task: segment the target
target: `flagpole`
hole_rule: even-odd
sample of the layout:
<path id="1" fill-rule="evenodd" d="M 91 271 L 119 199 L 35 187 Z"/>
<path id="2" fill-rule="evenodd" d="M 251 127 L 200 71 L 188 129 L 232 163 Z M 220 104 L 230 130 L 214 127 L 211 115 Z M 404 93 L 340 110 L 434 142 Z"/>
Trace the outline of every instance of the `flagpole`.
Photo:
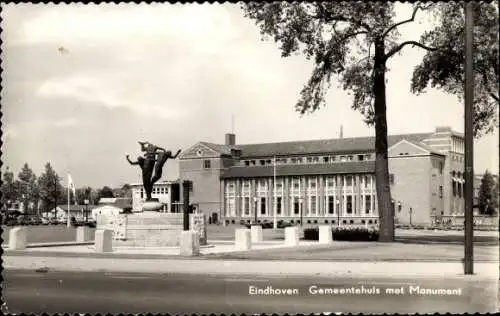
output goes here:
<path id="1" fill-rule="evenodd" d="M 274 215 L 273 228 L 276 229 L 277 227 L 277 206 L 276 187 L 276 156 L 274 156 L 273 163 L 273 190 L 274 194 L 273 197 Z"/>
<path id="2" fill-rule="evenodd" d="M 68 189 L 67 198 L 67 207 L 68 205 L 67 214 L 67 227 L 71 227 L 70 216 L 70 190 L 69 177 L 69 173 L 68 175 L 68 186 L 67 191 Z"/>

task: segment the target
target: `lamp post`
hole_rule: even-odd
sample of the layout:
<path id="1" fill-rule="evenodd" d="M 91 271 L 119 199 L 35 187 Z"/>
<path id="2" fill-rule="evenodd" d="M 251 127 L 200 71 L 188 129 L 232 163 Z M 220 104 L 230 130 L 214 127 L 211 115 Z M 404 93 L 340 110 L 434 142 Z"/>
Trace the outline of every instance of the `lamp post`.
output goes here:
<path id="1" fill-rule="evenodd" d="M 254 223 L 256 226 L 257 222 L 257 205 L 258 199 L 255 195 L 254 198 Z"/>
<path id="2" fill-rule="evenodd" d="M 302 228 L 303 224 L 303 198 L 301 197 L 299 197 L 299 203 L 300 219 L 300 225 Z"/>
<path id="3" fill-rule="evenodd" d="M 337 197 L 336 202 L 337 209 L 336 207 L 337 213 L 337 225 L 339 228 L 340 224 L 340 201 Z"/>
<path id="4" fill-rule="evenodd" d="M 410 220 L 410 226 L 412 226 L 412 207 L 409 208 L 409 212 L 410 218 L 409 217 Z"/>

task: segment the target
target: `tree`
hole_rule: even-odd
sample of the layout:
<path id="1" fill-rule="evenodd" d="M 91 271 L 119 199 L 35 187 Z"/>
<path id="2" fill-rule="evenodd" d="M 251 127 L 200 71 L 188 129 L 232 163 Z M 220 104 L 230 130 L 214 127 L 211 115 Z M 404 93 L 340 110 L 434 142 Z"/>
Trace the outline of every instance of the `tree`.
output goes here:
<path id="1" fill-rule="evenodd" d="M 427 45 L 436 47 L 441 46 L 441 50 L 428 51 L 421 62 L 414 70 L 411 86 L 411 90 L 415 93 L 423 93 L 428 86 L 435 87 L 456 95 L 462 100 L 464 94 L 465 68 L 464 64 L 465 56 L 464 33 L 465 13 L 463 7 L 452 3 L 441 3 L 436 6 L 435 17 L 439 22 L 439 26 L 430 31 L 424 33 L 420 40 Z M 474 73 L 474 133 L 476 137 L 492 132 L 497 124 L 497 111 L 499 104 L 499 45 L 498 2 L 477 2 L 473 4 L 474 24 L 474 41 L 473 45 L 474 53 L 473 65 Z"/>
<path id="2" fill-rule="evenodd" d="M 118 188 L 114 190 L 115 194 L 115 196 L 122 197 L 127 197 L 131 198 L 132 196 L 132 192 L 131 187 L 129 184 L 125 184 L 120 188 Z"/>
<path id="3" fill-rule="evenodd" d="M 352 108 L 361 112 L 367 124 L 375 127 L 375 151 L 376 155 L 375 168 L 376 189 L 380 226 L 380 242 L 390 242 L 394 240 L 394 216 L 391 204 L 391 195 L 389 182 L 386 104 L 386 76 L 388 61 L 407 46 L 416 47 L 429 51 L 441 50 L 441 47 L 431 47 L 416 39 L 399 42 L 398 27 L 413 22 L 419 12 L 432 9 L 436 4 L 414 3 L 411 16 L 407 19 L 396 22 L 393 2 L 342 2 L 290 3 L 282 2 L 262 3 L 250 2 L 242 5 L 246 16 L 256 21 L 264 38 L 270 36 L 279 46 L 284 58 L 296 53 L 303 53 L 306 58 L 315 62 L 311 76 L 303 88 L 295 108 L 300 114 L 311 113 L 324 106 L 324 99 L 334 74 L 343 89 L 353 94 Z"/>
<path id="4" fill-rule="evenodd" d="M 498 183 L 490 172 L 487 169 L 481 180 L 481 184 L 479 190 L 479 196 L 478 201 L 481 214 L 494 215 L 497 207 L 498 209 L 498 193 L 499 195 L 498 187 Z"/>
<path id="5" fill-rule="evenodd" d="M 27 163 L 25 163 L 22 168 L 18 175 L 19 184 L 19 192 L 22 198 L 22 200 L 25 204 L 26 209 L 26 213 L 33 213 L 34 209 L 30 209 L 30 205 L 36 206 L 38 204 L 39 196 L 39 190 L 37 182 L 37 178 L 33 171 L 29 167 Z"/>
<path id="6" fill-rule="evenodd" d="M 65 196 L 65 190 L 60 182 L 60 178 L 48 162 L 45 166 L 45 171 L 38 179 L 39 195 L 42 202 L 42 209 L 46 212 L 56 207 L 60 203 L 64 202 Z"/>
<path id="7" fill-rule="evenodd" d="M 18 199 L 19 197 L 14 181 L 14 175 L 12 171 L 11 172 L 7 166 L 6 171 L 2 173 L 1 196 L 1 205 L 3 209 L 7 209 L 11 206 L 10 204 Z"/>
<path id="8" fill-rule="evenodd" d="M 108 186 L 104 186 L 103 188 L 99 190 L 98 195 L 98 199 L 103 198 L 113 198 L 114 196 L 113 190 L 109 187 Z"/>

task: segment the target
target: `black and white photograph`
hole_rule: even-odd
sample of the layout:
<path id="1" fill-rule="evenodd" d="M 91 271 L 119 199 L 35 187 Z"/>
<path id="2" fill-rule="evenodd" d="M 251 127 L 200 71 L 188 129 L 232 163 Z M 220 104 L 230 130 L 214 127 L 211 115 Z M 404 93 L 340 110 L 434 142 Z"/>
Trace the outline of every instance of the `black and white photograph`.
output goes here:
<path id="1" fill-rule="evenodd" d="M 182 3 L 1 3 L 1 172 L 2 314 L 120 314 L 332 314 L 495 313 L 500 311 L 499 262 L 499 2 L 402 2 L 368 1 L 297 2 L 258 2 Z"/>

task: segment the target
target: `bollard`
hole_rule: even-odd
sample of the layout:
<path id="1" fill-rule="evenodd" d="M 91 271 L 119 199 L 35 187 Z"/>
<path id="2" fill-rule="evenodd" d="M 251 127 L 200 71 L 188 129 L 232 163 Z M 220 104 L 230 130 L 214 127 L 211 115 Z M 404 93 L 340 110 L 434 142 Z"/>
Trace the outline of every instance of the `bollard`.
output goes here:
<path id="1" fill-rule="evenodd" d="M 77 226 L 76 237 L 76 241 L 79 242 L 86 242 L 90 240 L 90 231 L 89 227 L 85 226 L 79 226 L 78 228 Z"/>
<path id="2" fill-rule="evenodd" d="M 285 230 L 285 245 L 290 246 L 295 246 L 299 245 L 299 227 L 295 227 L 297 226 L 293 227 L 286 227 Z"/>
<path id="3" fill-rule="evenodd" d="M 9 233 L 9 249 L 12 250 L 22 250 L 26 248 L 26 229 L 23 227 L 14 227 Z"/>
<path id="4" fill-rule="evenodd" d="M 332 227 L 328 225 L 321 225 L 323 226 L 319 226 L 319 243 L 326 244 L 330 243 L 333 241 L 332 232 Z"/>
<path id="5" fill-rule="evenodd" d="M 252 225 L 251 228 L 251 239 L 252 243 L 258 243 L 263 241 L 262 225 Z"/>
<path id="6" fill-rule="evenodd" d="M 109 252 L 113 252 L 112 245 L 112 233 L 114 233 L 110 230 L 102 229 L 104 230 L 97 230 L 95 233 L 95 251 L 99 253 Z"/>
<path id="7" fill-rule="evenodd" d="M 190 230 L 188 231 L 182 231 L 180 237 L 180 255 L 189 256 L 196 256 L 200 254 L 200 245 L 199 238 L 200 240 L 198 233 L 195 231 Z"/>
<path id="8" fill-rule="evenodd" d="M 251 241 L 251 233 L 250 229 L 236 229 L 235 232 L 235 248 L 238 250 L 246 251 L 247 250 L 251 250 L 252 246 Z"/>

